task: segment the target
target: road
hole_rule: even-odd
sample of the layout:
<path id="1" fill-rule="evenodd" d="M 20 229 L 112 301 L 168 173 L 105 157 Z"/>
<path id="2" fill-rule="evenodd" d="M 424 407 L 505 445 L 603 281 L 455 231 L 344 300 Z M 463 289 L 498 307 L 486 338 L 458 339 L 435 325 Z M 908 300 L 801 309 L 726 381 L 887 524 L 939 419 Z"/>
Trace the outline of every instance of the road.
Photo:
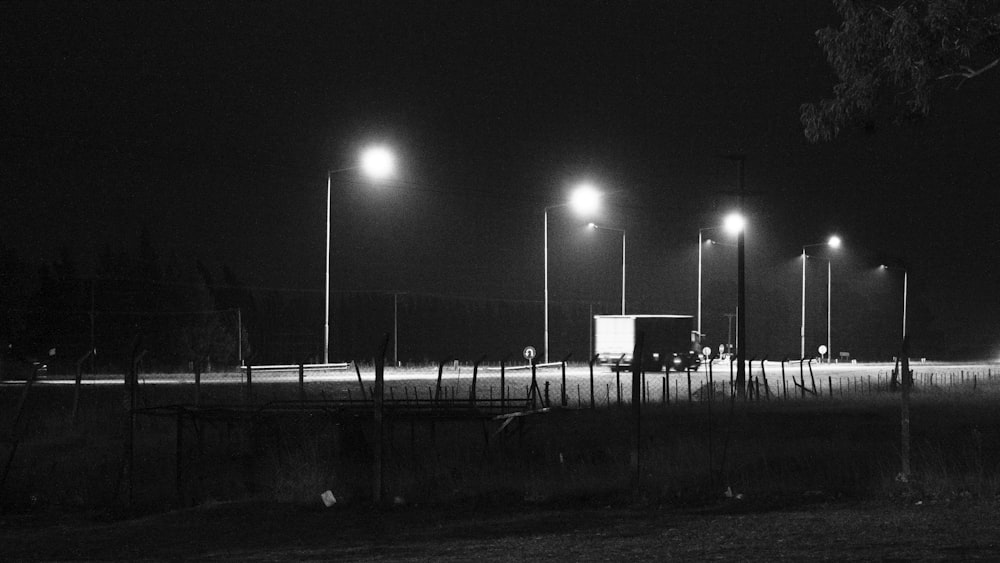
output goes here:
<path id="1" fill-rule="evenodd" d="M 819 364 L 814 362 L 811 366 L 813 377 L 817 379 L 884 378 L 894 369 L 893 363 Z M 917 376 L 931 374 L 1000 374 L 1000 363 L 961 363 L 911 362 L 911 368 Z M 396 368 L 389 366 L 385 368 L 385 381 L 388 386 L 410 383 L 436 381 L 438 377 L 438 366 Z M 355 383 L 358 377 L 354 369 L 343 367 L 332 369 L 322 366 L 313 366 L 305 370 L 304 378 L 307 383 Z M 256 366 L 252 371 L 253 383 L 298 382 L 298 367 L 289 366 L 283 369 L 270 369 Z M 441 372 L 442 384 L 465 387 L 471 385 L 474 369 L 468 364 L 447 364 Z M 139 373 L 139 379 L 141 384 L 170 385 L 184 385 L 194 383 L 194 375 L 190 373 Z M 203 384 L 246 384 L 246 370 L 204 373 L 200 379 Z M 782 379 L 782 363 L 772 361 L 764 362 L 762 371 L 760 361 L 753 361 L 748 372 L 750 376 L 759 377 L 763 374 L 772 382 Z M 576 383 L 589 382 L 591 372 L 587 365 L 571 364 L 566 367 L 567 387 L 575 388 Z M 99 374 L 95 376 L 84 374 L 81 383 L 85 385 L 111 386 L 123 384 L 123 376 Z M 508 367 L 503 371 L 507 382 L 522 384 L 530 380 L 530 369 L 524 365 Z M 481 366 L 476 375 L 481 385 L 498 384 L 501 372 L 497 366 Z M 560 364 L 537 366 L 536 373 L 540 381 L 561 381 L 562 373 Z M 36 380 L 38 385 L 71 385 L 75 383 L 73 376 L 48 374 Z M 665 374 L 673 384 L 683 379 L 687 385 L 685 372 L 646 373 L 646 381 L 661 384 Z M 596 385 L 602 386 L 615 381 L 615 374 L 606 366 L 595 366 L 593 370 Z M 798 378 L 800 372 L 809 377 L 809 364 L 800 366 L 799 362 L 788 362 L 783 365 L 787 379 Z M 730 364 L 714 361 L 712 369 L 713 379 L 717 381 L 729 380 Z M 700 370 L 691 373 L 693 386 L 702 386 L 707 380 L 709 371 L 704 364 Z M 369 384 L 374 383 L 374 368 L 365 365 L 361 370 L 362 380 Z M 628 382 L 632 376 L 629 372 L 622 372 L 621 381 Z M 5 381 L 1 385 L 23 385 L 23 381 Z"/>

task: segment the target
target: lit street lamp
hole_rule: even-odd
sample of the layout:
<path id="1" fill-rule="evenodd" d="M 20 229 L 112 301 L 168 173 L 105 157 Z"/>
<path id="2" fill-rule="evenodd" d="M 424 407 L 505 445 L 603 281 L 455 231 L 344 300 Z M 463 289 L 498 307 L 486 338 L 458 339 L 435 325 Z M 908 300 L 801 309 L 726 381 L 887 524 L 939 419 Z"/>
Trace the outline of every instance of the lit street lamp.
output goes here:
<path id="1" fill-rule="evenodd" d="M 544 362 L 549 363 L 549 292 L 548 269 L 548 210 L 569 206 L 578 214 L 584 215 L 593 213 L 598 207 L 601 194 L 592 185 L 584 184 L 577 187 L 572 193 L 569 202 L 545 207 L 544 212 L 544 351 Z"/>
<path id="2" fill-rule="evenodd" d="M 391 151 L 384 146 L 372 146 L 363 151 L 358 165 L 344 168 L 328 170 L 327 176 L 326 251 L 325 284 L 325 297 L 324 348 L 323 363 L 329 363 L 330 294 L 331 210 L 332 175 L 336 173 L 359 170 L 367 177 L 374 180 L 381 180 L 391 177 L 394 172 L 395 160 Z"/>
<path id="3" fill-rule="evenodd" d="M 746 335 L 746 296 L 745 273 L 745 232 L 746 220 L 740 211 L 729 214 L 724 221 L 724 230 L 737 237 L 737 323 L 736 334 L 737 366 L 736 381 L 738 394 L 741 398 L 745 397 L 747 336 Z M 742 157 L 737 158 L 738 171 L 739 193 L 742 194 L 744 161 Z M 743 207 L 740 196 L 740 207 Z"/>
<path id="4" fill-rule="evenodd" d="M 800 335 L 800 358 L 805 358 L 806 315 L 806 307 L 805 303 L 806 291 L 806 261 L 807 257 L 813 257 L 807 255 L 806 249 L 811 247 L 826 246 L 835 249 L 839 248 L 841 244 L 841 239 L 835 235 L 829 238 L 827 242 L 804 245 L 802 248 L 802 301 Z M 831 275 L 831 261 L 826 259 L 828 266 L 828 300 L 827 331 L 828 335 L 827 342 L 827 349 L 829 354 L 832 354 L 831 335 L 831 316 L 832 312 L 831 295 L 832 282 Z"/>
<path id="5" fill-rule="evenodd" d="M 622 279 L 621 302 L 621 314 L 625 315 L 626 310 L 625 303 L 626 259 L 626 230 L 610 227 L 601 226 L 592 222 L 588 225 L 590 229 L 599 230 L 603 230 L 617 232 L 621 233 L 622 237 Z"/>
<path id="6" fill-rule="evenodd" d="M 725 217 L 722 228 L 729 234 L 738 238 L 738 254 L 739 262 L 738 281 L 741 285 L 739 295 L 743 296 L 743 257 L 742 250 L 743 234 L 746 222 L 744 216 L 738 212 L 733 212 Z M 745 313 L 738 304 L 737 315 L 737 322 L 736 345 L 738 354 L 742 359 L 743 343 L 744 335 L 741 330 L 741 321 Z M 700 324 L 700 299 L 699 301 L 699 326 Z M 738 299 L 741 306 L 744 299 Z"/>

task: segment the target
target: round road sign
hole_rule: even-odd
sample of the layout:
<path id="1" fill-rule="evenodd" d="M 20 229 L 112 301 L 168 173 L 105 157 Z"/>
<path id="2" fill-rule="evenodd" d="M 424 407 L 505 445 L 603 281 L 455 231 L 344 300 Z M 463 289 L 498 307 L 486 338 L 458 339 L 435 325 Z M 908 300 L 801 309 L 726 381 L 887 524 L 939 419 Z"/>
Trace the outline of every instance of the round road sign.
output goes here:
<path id="1" fill-rule="evenodd" d="M 523 351 L 523 357 L 529 361 L 536 357 L 536 349 L 532 346 L 526 346 Z"/>
<path id="2" fill-rule="evenodd" d="M 827 352 L 827 346 L 825 345 L 821 345 L 818 347 L 818 351 L 821 355 L 825 355 Z"/>

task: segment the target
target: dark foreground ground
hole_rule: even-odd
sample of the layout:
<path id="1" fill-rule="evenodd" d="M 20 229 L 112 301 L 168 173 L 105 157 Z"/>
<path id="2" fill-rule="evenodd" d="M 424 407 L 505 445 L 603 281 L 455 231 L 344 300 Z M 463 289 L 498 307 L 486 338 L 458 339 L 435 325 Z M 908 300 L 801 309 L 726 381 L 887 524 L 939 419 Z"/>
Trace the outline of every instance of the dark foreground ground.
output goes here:
<path id="1" fill-rule="evenodd" d="M 585 561 L 646 560 L 826 560 L 847 561 L 888 560 L 1000 560 L 1000 503 L 967 501 L 935 504 L 904 502 L 815 504 L 799 508 L 761 511 L 742 500 L 707 509 L 676 509 L 661 507 L 533 507 L 478 510 L 460 507 L 401 507 L 381 509 L 360 506 L 325 508 L 318 501 L 316 506 L 267 503 L 222 504 L 112 522 L 93 515 L 60 515 L 46 512 L 0 516 L 0 551 L 4 560 L 173 560 L 182 559 L 260 561 L 305 560 L 432 560 L 465 561 L 538 560 Z"/>

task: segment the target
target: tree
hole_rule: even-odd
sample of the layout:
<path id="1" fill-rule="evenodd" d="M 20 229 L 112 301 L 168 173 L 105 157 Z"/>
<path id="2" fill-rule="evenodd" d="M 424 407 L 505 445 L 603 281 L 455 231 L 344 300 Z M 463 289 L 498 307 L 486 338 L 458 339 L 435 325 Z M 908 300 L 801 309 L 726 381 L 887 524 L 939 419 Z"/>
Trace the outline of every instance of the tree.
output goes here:
<path id="1" fill-rule="evenodd" d="M 932 99 L 942 88 L 958 89 L 968 80 L 989 74 L 1000 75 L 1000 0 L 911 0 L 891 2 L 876 2 L 869 0 L 834 0 L 834 4 L 843 21 L 838 29 L 824 28 L 816 32 L 817 39 L 839 81 L 833 88 L 835 97 L 801 105 L 801 119 L 806 137 L 812 142 L 832 140 L 846 125 L 864 125 L 867 129 L 879 118 L 891 117 L 895 122 L 926 116 L 930 112 Z"/>

